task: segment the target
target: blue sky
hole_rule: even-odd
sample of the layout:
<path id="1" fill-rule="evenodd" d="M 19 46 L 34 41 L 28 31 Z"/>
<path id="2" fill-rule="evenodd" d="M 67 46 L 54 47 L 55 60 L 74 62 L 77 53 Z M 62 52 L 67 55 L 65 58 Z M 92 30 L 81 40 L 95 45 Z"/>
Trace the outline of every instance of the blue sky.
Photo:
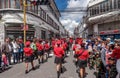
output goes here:
<path id="1" fill-rule="evenodd" d="M 74 29 L 77 25 L 78 27 L 78 25 L 82 19 L 82 17 L 86 14 L 83 12 L 76 12 L 78 13 L 74 12 L 66 12 L 68 13 L 64 12 L 61 12 L 61 16 L 60 20 L 63 26 L 65 26 L 66 30 L 67 30 L 71 33 L 69 34 L 73 34 Z M 59 10 L 64 10 L 74 8 L 72 11 L 73 11 L 77 8 L 78 9 L 80 7 L 87 7 L 87 5 L 89 1 L 90 0 L 55 0 L 57 6 Z"/>
<path id="2" fill-rule="evenodd" d="M 67 6 L 67 1 L 69 0 L 55 0 L 55 1 L 57 5 L 58 9 L 62 10 L 66 8 Z"/>

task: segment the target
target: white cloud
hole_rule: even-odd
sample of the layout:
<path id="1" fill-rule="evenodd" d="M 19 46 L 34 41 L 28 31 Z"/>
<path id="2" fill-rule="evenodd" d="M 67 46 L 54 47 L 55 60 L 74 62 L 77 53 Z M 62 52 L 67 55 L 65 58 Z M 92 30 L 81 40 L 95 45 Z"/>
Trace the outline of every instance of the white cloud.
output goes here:
<path id="1" fill-rule="evenodd" d="M 80 12 L 77 10 L 84 9 L 86 6 L 87 8 L 87 5 L 89 1 L 90 0 L 68 0 L 68 4 L 66 10 L 67 12 L 62 13 L 62 15 L 61 20 L 60 18 L 62 25 L 63 23 L 63 27 L 64 25 L 66 29 L 72 34 L 74 30 L 74 29 L 79 23 L 83 15 L 85 15 L 85 12 Z M 84 8 L 81 8 L 82 7 Z"/>

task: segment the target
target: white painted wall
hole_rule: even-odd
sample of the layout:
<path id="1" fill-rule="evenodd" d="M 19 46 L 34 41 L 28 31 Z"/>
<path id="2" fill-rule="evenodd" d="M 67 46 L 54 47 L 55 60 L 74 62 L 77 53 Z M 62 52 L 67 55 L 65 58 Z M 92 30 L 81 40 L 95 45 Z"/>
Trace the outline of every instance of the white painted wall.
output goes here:
<path id="1" fill-rule="evenodd" d="M 4 23 L 0 23 L 0 40 L 1 44 L 3 44 L 5 39 L 5 30 Z"/>
<path id="2" fill-rule="evenodd" d="M 93 27 L 94 32 L 98 33 L 98 24 L 95 24 Z"/>

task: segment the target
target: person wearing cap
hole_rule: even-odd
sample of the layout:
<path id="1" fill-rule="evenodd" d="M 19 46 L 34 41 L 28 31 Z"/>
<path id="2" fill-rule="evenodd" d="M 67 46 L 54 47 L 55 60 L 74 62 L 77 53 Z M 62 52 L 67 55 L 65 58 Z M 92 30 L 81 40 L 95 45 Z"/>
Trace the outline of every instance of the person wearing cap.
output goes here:
<path id="1" fill-rule="evenodd" d="M 25 63 L 26 67 L 25 74 L 29 73 L 28 72 L 28 64 L 31 63 L 33 71 L 35 69 L 34 66 L 33 59 L 34 61 L 33 55 L 33 51 L 31 47 L 30 46 L 31 42 L 29 41 L 28 40 L 25 44 L 24 50 L 25 58 Z"/>
<path id="2" fill-rule="evenodd" d="M 87 67 L 87 61 L 89 57 L 89 53 L 85 48 L 85 44 L 83 43 L 82 42 L 80 50 L 77 52 L 78 64 L 78 65 L 80 69 L 79 72 L 80 70 L 80 77 L 83 78 L 84 78 L 85 74 L 85 67 Z"/>
<path id="3" fill-rule="evenodd" d="M 57 41 L 56 45 L 57 45 L 54 49 L 55 60 L 54 63 L 56 64 L 57 74 L 57 78 L 61 77 L 60 76 L 60 74 L 62 71 L 62 59 L 63 61 L 64 52 L 63 48 L 61 46 L 61 41 Z M 61 71 L 60 71 L 60 70 L 61 70 Z"/>

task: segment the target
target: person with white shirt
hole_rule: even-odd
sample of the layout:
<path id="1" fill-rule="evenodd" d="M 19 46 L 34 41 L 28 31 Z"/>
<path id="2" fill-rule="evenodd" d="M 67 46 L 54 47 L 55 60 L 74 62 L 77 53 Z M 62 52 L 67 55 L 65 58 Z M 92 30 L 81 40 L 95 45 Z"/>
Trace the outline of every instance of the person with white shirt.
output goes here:
<path id="1" fill-rule="evenodd" d="M 20 46 L 19 45 L 16 40 L 14 40 L 12 41 L 13 51 L 13 62 L 14 64 L 18 63 L 19 51 Z"/>

